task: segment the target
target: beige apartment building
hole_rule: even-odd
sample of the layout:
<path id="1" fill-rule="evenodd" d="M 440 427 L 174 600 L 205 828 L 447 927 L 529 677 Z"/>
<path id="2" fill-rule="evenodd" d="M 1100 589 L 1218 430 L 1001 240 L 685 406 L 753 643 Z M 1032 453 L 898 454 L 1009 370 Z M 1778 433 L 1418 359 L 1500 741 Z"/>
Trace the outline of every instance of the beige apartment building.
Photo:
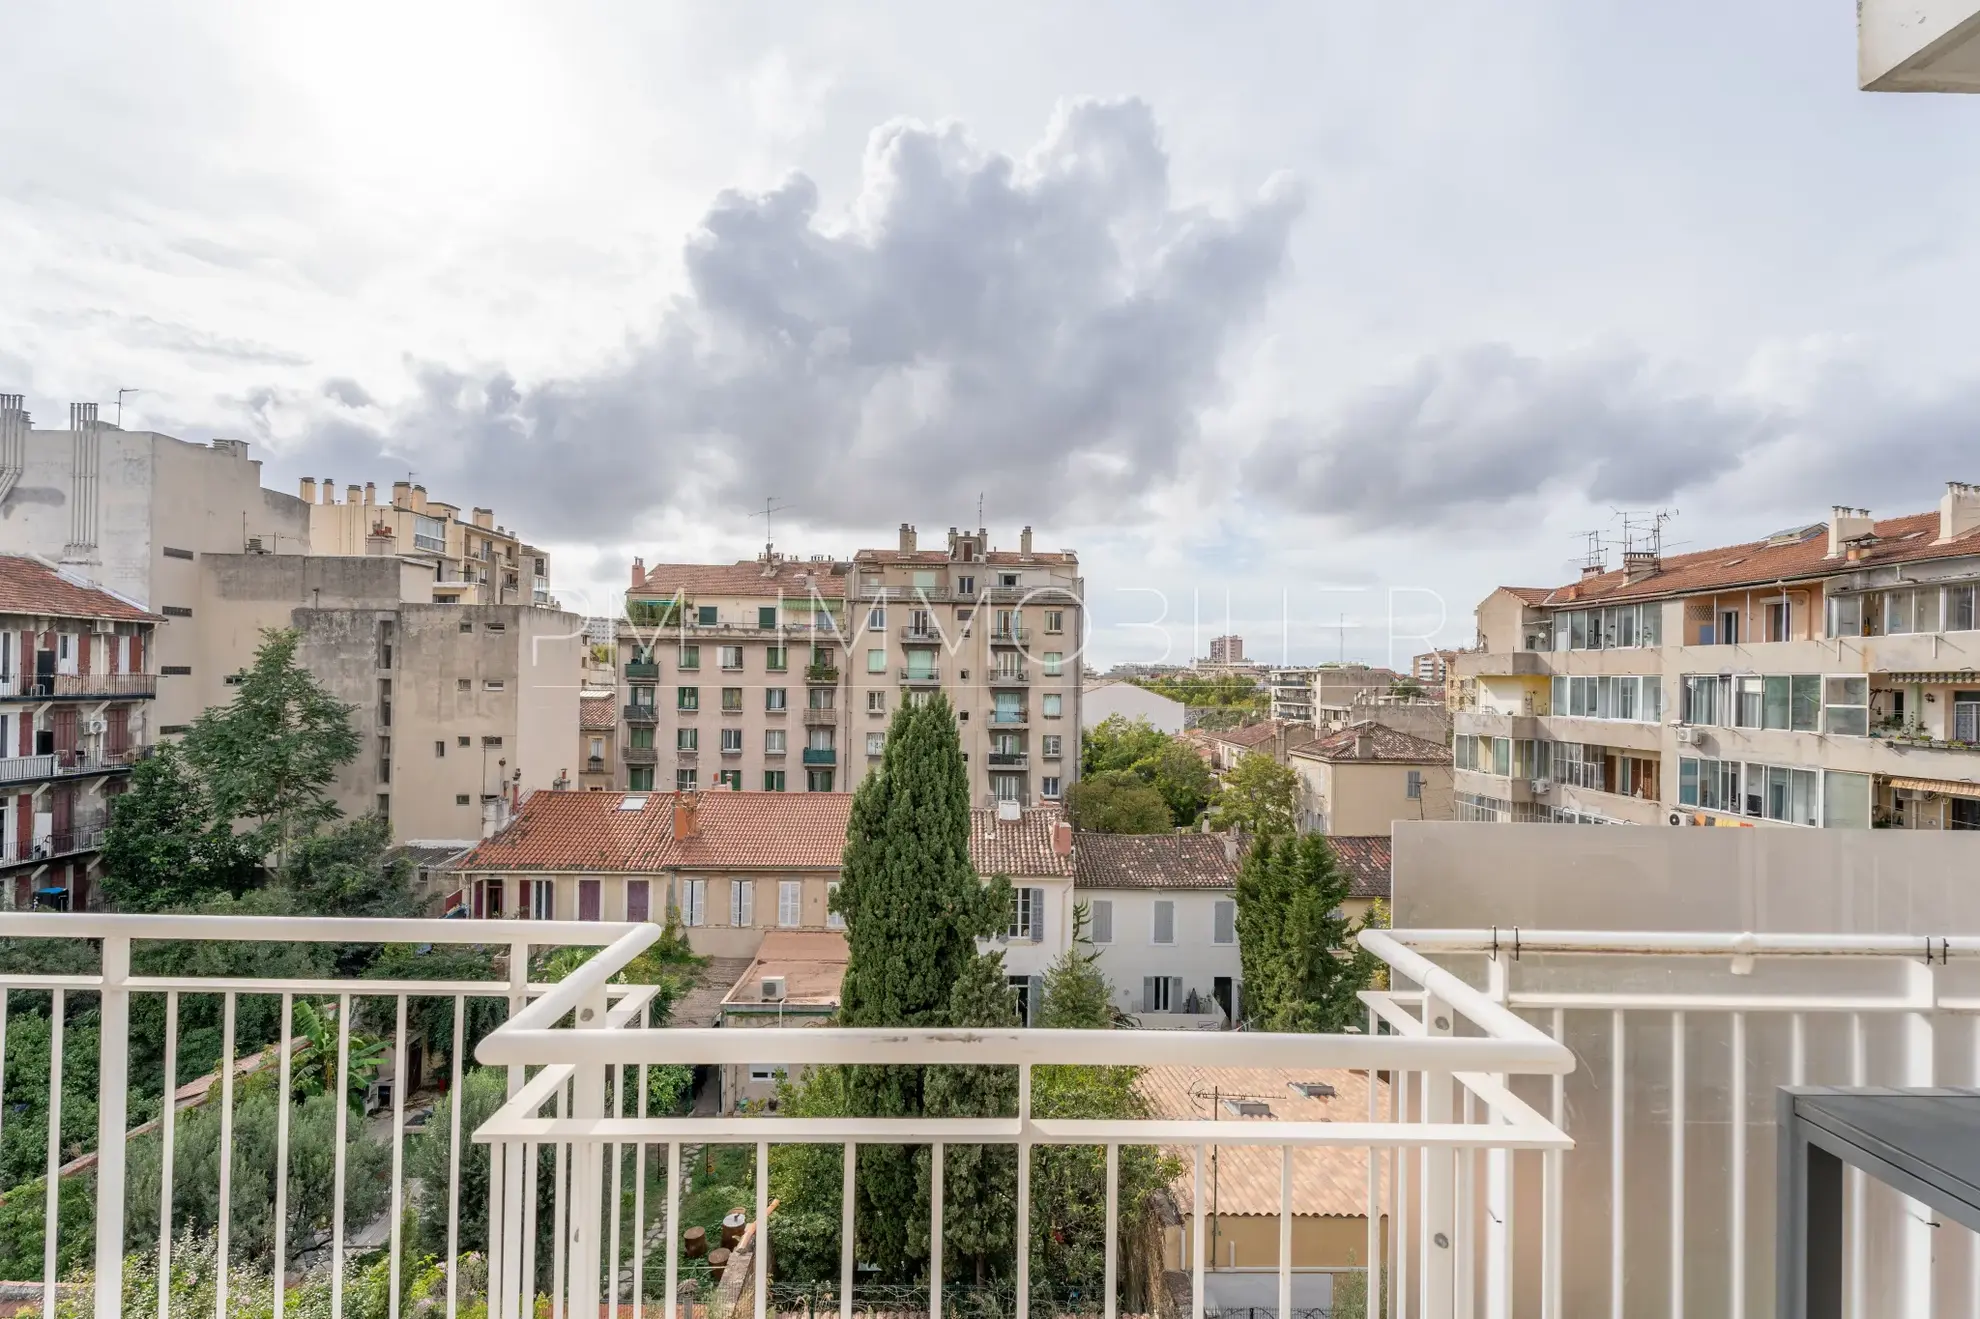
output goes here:
<path id="1" fill-rule="evenodd" d="M 1453 818 L 1453 773 L 1447 746 L 1371 722 L 1355 725 L 1290 748 L 1285 761 L 1300 776 L 1300 829 L 1334 835 L 1388 837 L 1395 822 L 1405 820 L 1447 820 Z"/>
<path id="2" fill-rule="evenodd" d="M 1268 676 L 1272 719 L 1298 723 L 1320 725 L 1344 720 L 1357 702 L 1388 694 L 1400 677 L 1390 669 L 1359 664 L 1331 664 L 1308 667 L 1274 669 Z"/>
<path id="3" fill-rule="evenodd" d="M 897 549 L 860 551 L 849 561 L 786 558 L 768 549 L 760 559 L 727 565 L 635 564 L 619 646 L 628 698 L 621 712 L 627 789 L 849 792 L 882 755 L 888 720 L 901 703 L 943 692 L 956 710 L 975 806 L 1054 801 L 1077 772 L 1079 737 L 1078 651 L 1083 625 L 1077 558 L 1070 552 L 1036 552 L 1027 527 L 1015 552 L 989 549 L 985 532 L 950 532 L 945 549 L 919 550 L 914 527 L 903 525 Z"/>
<path id="4" fill-rule="evenodd" d="M 349 484 L 340 503 L 332 479 L 302 478 L 298 496 L 309 512 L 308 552 L 321 555 L 358 555 L 380 552 L 376 544 L 383 539 L 387 552 L 434 565 L 433 602 L 441 604 L 517 604 L 556 608 L 550 589 L 549 556 L 496 523 L 492 508 L 473 507 L 463 519 L 461 507 L 428 498 L 425 486 L 405 481 L 392 482 L 389 501 L 380 503 L 374 483 Z"/>
<path id="5" fill-rule="evenodd" d="M 1980 486 L 1949 482 L 1936 511 L 1878 520 L 1866 510 L 1837 506 L 1826 521 L 1789 528 L 1746 544 L 1673 556 L 1628 551 L 1618 572 L 1591 565 L 1579 581 L 1557 588 L 1501 588 L 1478 606 L 1481 650 L 1457 656 L 1454 765 L 1457 819 L 1647 824 L 1980 829 Z"/>

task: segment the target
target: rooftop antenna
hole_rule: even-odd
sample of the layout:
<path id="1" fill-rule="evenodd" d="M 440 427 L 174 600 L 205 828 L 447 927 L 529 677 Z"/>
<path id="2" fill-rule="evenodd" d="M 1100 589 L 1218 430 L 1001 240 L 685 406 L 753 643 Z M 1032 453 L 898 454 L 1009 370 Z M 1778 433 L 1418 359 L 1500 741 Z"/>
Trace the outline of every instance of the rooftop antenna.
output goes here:
<path id="1" fill-rule="evenodd" d="M 1338 616 L 1337 630 L 1338 634 L 1338 649 L 1337 658 L 1340 663 L 1345 664 L 1345 620 L 1347 616 L 1343 613 Z"/>
<path id="2" fill-rule="evenodd" d="M 765 553 L 767 558 L 772 551 L 773 539 L 771 533 L 771 518 L 774 513 L 791 509 L 792 505 L 776 503 L 777 495 L 766 496 L 764 510 L 759 514 L 752 514 L 752 516 L 763 516 L 765 520 Z"/>
<path id="3" fill-rule="evenodd" d="M 115 402 L 117 420 L 115 424 L 121 430 L 121 415 L 124 397 L 127 394 L 142 392 L 141 388 L 129 387 L 118 388 Z"/>
<path id="4" fill-rule="evenodd" d="M 1659 509 L 1648 512 L 1611 509 L 1621 521 L 1623 532 L 1623 549 L 1626 554 L 1638 552 L 1646 553 L 1652 557 L 1660 557 L 1663 546 L 1662 533 L 1664 525 L 1678 515 L 1677 509 Z"/>

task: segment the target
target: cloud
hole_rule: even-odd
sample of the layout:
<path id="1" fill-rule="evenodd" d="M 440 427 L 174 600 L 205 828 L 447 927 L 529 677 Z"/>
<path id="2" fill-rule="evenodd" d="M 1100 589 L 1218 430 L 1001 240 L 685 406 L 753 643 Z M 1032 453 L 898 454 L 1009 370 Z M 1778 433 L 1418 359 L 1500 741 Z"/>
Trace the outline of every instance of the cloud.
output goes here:
<path id="1" fill-rule="evenodd" d="M 1295 511 L 1335 515 L 1359 526 L 1402 525 L 1428 514 L 1503 504 L 1543 491 L 1571 492 L 1597 504 L 1656 502 L 1710 479 L 1785 433 L 1791 418 L 1778 404 L 1733 393 L 1717 394 L 1689 388 L 1633 350 L 1541 360 L 1499 344 L 1480 344 L 1421 359 L 1397 379 L 1361 390 L 1324 419 L 1283 419 L 1247 460 L 1244 483 L 1253 496 Z"/>
<path id="2" fill-rule="evenodd" d="M 376 402 L 363 387 L 352 379 L 340 377 L 326 380 L 321 387 L 322 396 L 348 408 L 357 409 L 373 406 Z"/>
<path id="3" fill-rule="evenodd" d="M 1040 142 L 1021 159 L 980 149 L 960 126 L 891 122 L 870 135 L 861 189 L 841 220 L 823 214 L 816 185 L 799 174 L 764 192 L 725 191 L 714 200 L 683 252 L 689 291 L 609 367 L 565 378 L 524 381 L 505 369 L 414 363 L 414 396 L 358 419 L 298 393 L 262 410 L 268 440 L 317 470 L 362 466 L 386 452 L 411 462 L 432 482 L 466 471 L 496 500 L 525 506 L 544 537 L 582 533 L 641 514 L 747 508 L 773 492 L 796 503 L 813 526 L 857 526 L 973 508 L 979 494 L 1030 519 L 1112 515 L 1175 476 L 1222 388 L 1221 361 L 1284 275 L 1289 233 L 1304 205 L 1300 189 L 1278 176 L 1227 215 L 1175 203 L 1158 123 L 1145 103 L 1084 101 L 1063 105 Z M 340 380 L 323 392 L 339 404 L 387 392 Z"/>

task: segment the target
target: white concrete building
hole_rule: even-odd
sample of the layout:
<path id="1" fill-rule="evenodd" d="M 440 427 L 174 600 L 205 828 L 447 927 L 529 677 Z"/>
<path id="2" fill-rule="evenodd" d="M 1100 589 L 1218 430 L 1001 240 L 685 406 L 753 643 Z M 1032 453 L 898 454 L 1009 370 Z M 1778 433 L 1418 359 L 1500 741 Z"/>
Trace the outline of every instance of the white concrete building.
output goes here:
<path id="1" fill-rule="evenodd" d="M 1225 1029 L 1242 1018 L 1241 968 L 1236 927 L 1235 883 L 1241 851 L 1234 835 L 1203 834 L 1115 835 L 1081 831 L 1073 836 L 1074 901 L 1086 904 L 1092 918 L 1088 936 L 1100 954 L 1098 966 L 1113 988 L 1116 1006 L 1149 1028 Z"/>
<path id="2" fill-rule="evenodd" d="M 1125 680 L 1097 679 L 1088 681 L 1083 687 L 1081 699 L 1082 729 L 1090 730 L 1109 717 L 1119 715 L 1129 720 L 1144 719 L 1158 731 L 1173 734 L 1181 733 L 1185 726 L 1186 708 L 1183 703 Z"/>
<path id="3" fill-rule="evenodd" d="M 1980 91 L 1980 0 L 1859 0 L 1859 84 L 1864 90 L 1890 92 L 1943 92 L 1970 93 Z"/>

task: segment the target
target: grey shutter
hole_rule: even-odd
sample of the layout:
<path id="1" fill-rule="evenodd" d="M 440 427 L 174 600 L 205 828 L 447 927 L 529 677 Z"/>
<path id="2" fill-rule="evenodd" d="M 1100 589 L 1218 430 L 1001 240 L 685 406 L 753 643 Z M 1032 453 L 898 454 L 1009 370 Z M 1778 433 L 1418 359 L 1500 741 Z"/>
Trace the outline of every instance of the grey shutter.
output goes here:
<path id="1" fill-rule="evenodd" d="M 1183 985 L 1183 980 L 1179 977 L 1169 977 L 1170 995 L 1170 1010 L 1175 1013 L 1183 1013 L 1185 1005 L 1185 993 Z"/>
<path id="2" fill-rule="evenodd" d="M 1095 900 L 1090 907 L 1091 923 L 1089 933 L 1090 941 L 1096 944 L 1110 944 L 1112 940 L 1112 905 L 1110 900 Z"/>
<path id="3" fill-rule="evenodd" d="M 1032 925 L 1032 942 L 1041 943 L 1045 941 L 1046 912 L 1045 901 L 1045 890 L 1041 888 L 1031 888 Z"/>
<path id="4" fill-rule="evenodd" d="M 1144 987 L 1142 1001 L 1142 1012 L 1148 1012 L 1153 1011 L 1157 995 L 1156 985 L 1158 980 L 1155 976 L 1144 977 Z"/>
<path id="5" fill-rule="evenodd" d="M 1174 923 L 1174 904 L 1172 900 L 1158 900 L 1153 905 L 1153 923 L 1152 938 L 1156 944 L 1165 945 L 1173 943 L 1175 938 Z"/>
<path id="6" fill-rule="evenodd" d="M 1040 1017 L 1044 995 L 1044 981 L 1042 975 L 1029 976 L 1027 1002 L 1027 1018 L 1023 1025 L 1032 1026 Z"/>
<path id="7" fill-rule="evenodd" d="M 1234 922 L 1235 918 L 1235 903 L 1227 900 L 1219 900 L 1213 906 L 1213 941 L 1218 944 L 1230 944 L 1235 942 Z"/>

